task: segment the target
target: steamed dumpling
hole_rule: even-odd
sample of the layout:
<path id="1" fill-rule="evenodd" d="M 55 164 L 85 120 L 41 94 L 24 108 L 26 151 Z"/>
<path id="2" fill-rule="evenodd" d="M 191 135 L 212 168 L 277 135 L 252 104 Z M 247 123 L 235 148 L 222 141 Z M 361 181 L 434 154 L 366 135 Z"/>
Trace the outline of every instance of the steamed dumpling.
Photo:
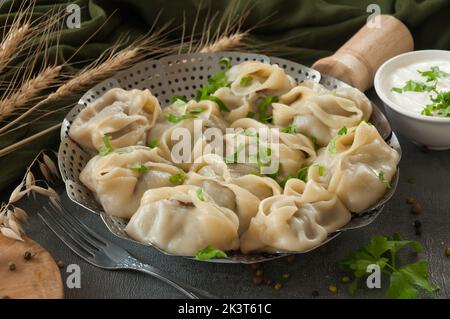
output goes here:
<path id="1" fill-rule="evenodd" d="M 400 157 L 397 151 L 391 148 L 383 139 L 377 130 L 373 125 L 363 122 L 356 128 L 348 129 L 346 134 L 337 137 L 333 140 L 332 144 L 322 151 L 317 161 L 325 168 L 322 177 L 318 174 L 317 169 L 310 168 L 308 174 L 308 178 L 314 180 L 327 186 L 328 190 L 334 193 L 339 197 L 349 210 L 356 213 L 361 212 L 368 208 L 379 200 L 386 192 L 392 179 L 396 172 Z"/>
<path id="2" fill-rule="evenodd" d="M 134 239 L 146 243 L 150 243 L 170 253 L 177 255 L 192 256 L 209 245 L 224 251 L 235 250 L 239 248 L 239 241 L 238 234 L 239 220 L 235 213 L 227 208 L 218 206 L 207 193 L 203 192 L 200 198 L 198 194 L 199 187 L 191 185 L 182 185 L 174 187 L 164 187 L 148 191 L 143 196 L 139 208 L 126 227 L 127 234 Z"/>
<path id="3" fill-rule="evenodd" d="M 119 149 L 105 156 L 97 155 L 90 160 L 79 176 L 81 182 L 92 191 L 93 191 L 107 214 L 124 218 L 130 218 L 135 212 L 138 207 L 142 194 L 149 189 L 154 188 L 173 185 L 170 180 L 171 175 L 180 174 L 180 169 L 170 164 L 160 156 L 158 148 L 151 149 L 143 146 L 130 146 L 130 147 Z"/>
<path id="4" fill-rule="evenodd" d="M 105 135 L 111 137 L 110 142 L 113 148 L 117 148 L 135 145 L 145 145 L 148 130 L 152 128 L 161 112 L 160 104 L 156 98 L 151 94 L 149 90 L 139 90 L 135 89 L 127 91 L 120 88 L 115 88 L 110 90 L 94 102 L 83 109 L 70 127 L 69 136 L 85 150 L 89 153 L 94 153 L 103 147 L 103 139 Z"/>
<path id="5" fill-rule="evenodd" d="M 300 252 L 306 251 L 317 246 L 327 238 L 328 234 L 347 224 L 351 218 L 351 214 L 337 197 L 318 184 L 311 181 L 304 188 L 302 196 L 282 195 L 269 197 L 261 202 L 258 213 L 251 221 L 249 229 L 241 238 L 241 249 L 245 254 L 254 251 L 275 252 L 279 251 Z"/>
<path id="6" fill-rule="evenodd" d="M 371 103 L 363 93 L 356 89 L 350 88 L 339 88 L 333 91 L 328 91 L 324 88 L 319 88 L 320 84 L 315 84 L 312 89 L 310 85 L 302 84 L 284 95 L 280 97 L 279 103 L 273 103 L 273 121 L 275 125 L 282 127 L 293 125 L 297 132 L 315 139 L 318 144 L 322 146 L 326 146 L 341 127 L 352 127 L 357 125 L 362 121 L 366 121 L 370 118 L 372 111 L 372 107 Z"/>
<path id="7" fill-rule="evenodd" d="M 277 65 L 272 65 L 256 61 L 247 61 L 234 66 L 226 73 L 228 79 L 231 84 L 231 90 L 235 95 L 240 96 L 249 95 L 253 93 L 261 93 L 265 95 L 277 96 L 288 92 L 292 87 L 291 81 L 284 71 Z M 245 86 L 242 81 L 243 77 L 247 79 Z"/>

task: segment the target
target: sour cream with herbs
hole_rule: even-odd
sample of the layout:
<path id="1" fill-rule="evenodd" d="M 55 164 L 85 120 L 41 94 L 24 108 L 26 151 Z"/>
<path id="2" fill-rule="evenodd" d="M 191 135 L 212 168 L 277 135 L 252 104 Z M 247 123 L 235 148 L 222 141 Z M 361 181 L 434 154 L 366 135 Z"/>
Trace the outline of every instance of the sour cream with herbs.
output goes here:
<path id="1" fill-rule="evenodd" d="M 450 61 L 440 60 L 435 60 L 433 61 L 422 61 L 410 64 L 398 69 L 389 76 L 387 78 L 388 83 L 388 88 L 404 88 L 408 81 L 412 81 L 430 86 L 436 85 L 435 90 L 438 92 L 446 92 L 450 91 Z M 420 92 L 404 91 L 400 93 L 391 90 L 388 97 L 400 107 L 406 110 L 421 114 L 422 110 L 428 105 L 433 103 L 432 98 L 435 98 L 438 94 L 434 91 L 426 91 Z M 419 71 L 423 72 L 433 70 L 431 69 L 437 67 L 438 67 L 440 71 L 446 73 L 446 75 L 438 78 L 434 81 L 427 81 L 427 77 L 422 75 Z"/>

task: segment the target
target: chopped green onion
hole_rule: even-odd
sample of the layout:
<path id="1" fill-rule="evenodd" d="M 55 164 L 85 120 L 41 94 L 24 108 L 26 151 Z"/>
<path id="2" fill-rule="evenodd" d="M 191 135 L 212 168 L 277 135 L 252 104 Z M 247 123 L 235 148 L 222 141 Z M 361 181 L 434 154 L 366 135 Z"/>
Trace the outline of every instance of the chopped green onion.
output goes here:
<path id="1" fill-rule="evenodd" d="M 208 245 L 208 246 L 201 250 L 196 253 L 196 259 L 199 260 L 203 261 L 212 259 L 217 258 L 226 258 L 228 257 L 226 253 L 216 248 L 211 245 Z"/>
<path id="2" fill-rule="evenodd" d="M 278 97 L 268 96 L 267 96 L 263 98 L 263 99 L 258 105 L 259 114 L 260 120 L 262 123 L 269 123 L 271 120 L 271 116 L 267 114 L 269 105 L 270 105 L 279 101 Z"/>
<path id="3" fill-rule="evenodd" d="M 386 188 L 390 189 L 391 188 L 391 184 L 385 179 L 385 173 L 384 171 L 380 171 L 378 175 L 379 180 L 384 184 L 385 184 Z"/>
<path id="4" fill-rule="evenodd" d="M 246 77 L 242 77 L 240 81 L 240 86 L 245 86 L 243 87 L 249 86 L 252 81 L 253 81 L 253 77 L 251 76 L 244 76 Z"/>
<path id="5" fill-rule="evenodd" d="M 295 126 L 291 124 L 292 125 L 290 125 L 287 127 L 283 129 L 282 130 L 283 133 L 296 134 L 297 132 L 296 133 L 296 128 Z"/>
<path id="6" fill-rule="evenodd" d="M 103 138 L 103 144 L 104 144 L 100 150 L 99 155 L 101 156 L 105 156 L 113 152 L 114 150 L 110 142 L 111 141 L 111 137 L 107 135 L 104 135 Z"/>
<path id="7" fill-rule="evenodd" d="M 180 173 L 171 175 L 169 178 L 169 181 L 173 184 L 180 184 L 184 182 L 186 178 L 186 176 L 184 172 L 182 172 Z"/>
<path id="8" fill-rule="evenodd" d="M 137 163 L 130 165 L 129 168 L 141 174 L 142 174 L 146 173 L 149 169 L 148 167 L 144 165 L 139 163 Z"/>
<path id="9" fill-rule="evenodd" d="M 222 57 L 219 61 L 219 64 L 221 64 L 225 66 L 225 70 L 229 70 L 231 67 L 231 62 L 230 58 L 226 57 Z"/>
<path id="10" fill-rule="evenodd" d="M 188 102 L 186 96 L 182 96 L 176 95 L 172 97 L 171 100 L 174 104 L 175 103 L 178 101 L 182 101 L 184 104 Z"/>
<path id="11" fill-rule="evenodd" d="M 248 118 L 254 118 L 255 117 L 255 113 L 251 111 L 249 111 L 246 116 Z"/>
<path id="12" fill-rule="evenodd" d="M 152 149 L 156 147 L 157 147 L 158 143 L 158 140 L 155 138 L 153 138 L 150 142 L 148 146 L 148 147 Z"/>
<path id="13" fill-rule="evenodd" d="M 196 118 L 196 116 L 192 114 L 179 115 L 171 114 L 167 114 L 166 117 L 167 121 L 174 124 L 179 123 L 179 122 L 187 119 L 191 119 Z"/>
<path id="14" fill-rule="evenodd" d="M 196 190 L 196 194 L 199 200 L 204 202 L 205 200 L 203 192 L 203 189 L 201 188 L 199 188 Z"/>

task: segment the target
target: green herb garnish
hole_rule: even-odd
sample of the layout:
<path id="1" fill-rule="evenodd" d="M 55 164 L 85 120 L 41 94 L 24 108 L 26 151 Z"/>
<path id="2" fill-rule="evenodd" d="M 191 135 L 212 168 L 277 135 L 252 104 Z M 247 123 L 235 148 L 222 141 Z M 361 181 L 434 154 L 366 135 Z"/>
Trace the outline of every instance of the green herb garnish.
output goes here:
<path id="1" fill-rule="evenodd" d="M 276 103 L 279 101 L 278 97 L 268 96 L 267 96 L 263 98 L 263 99 L 258 105 L 259 114 L 259 118 L 262 123 L 267 123 L 271 122 L 272 117 L 266 113 L 268 113 L 268 108 L 272 103 Z"/>
<path id="2" fill-rule="evenodd" d="M 231 62 L 230 58 L 226 57 L 222 57 L 219 61 L 219 64 L 221 64 L 225 66 L 225 70 L 229 70 L 231 67 Z"/>
<path id="3" fill-rule="evenodd" d="M 251 111 L 249 111 L 246 116 L 248 118 L 254 118 L 255 117 L 255 113 Z"/>
<path id="4" fill-rule="evenodd" d="M 176 102 L 180 101 L 184 104 L 183 105 L 187 103 L 188 101 L 186 97 L 187 96 L 182 96 L 176 95 L 171 98 L 172 103 L 178 103 Z"/>
<path id="5" fill-rule="evenodd" d="M 107 135 L 104 135 L 103 138 L 103 145 L 100 150 L 99 153 L 100 156 L 105 156 L 113 152 L 114 150 L 110 142 L 111 141 L 111 137 Z"/>
<path id="6" fill-rule="evenodd" d="M 155 138 L 153 138 L 150 142 L 148 146 L 148 147 L 152 149 L 156 147 L 157 147 L 158 143 L 158 140 Z"/>
<path id="7" fill-rule="evenodd" d="M 400 267 L 397 264 L 397 255 L 400 250 L 408 246 L 412 248 L 417 252 L 421 252 L 423 248 L 419 242 L 401 240 L 397 234 L 392 237 L 378 236 L 372 237 L 370 244 L 361 248 L 353 253 L 346 259 L 337 263 L 341 270 L 353 273 L 354 279 L 352 283 L 347 287 L 350 294 L 354 294 L 357 290 L 360 282 L 364 277 L 368 276 L 367 267 L 374 264 L 379 266 L 381 272 L 389 275 L 390 279 L 389 288 L 386 293 L 387 297 L 392 298 L 404 299 L 417 298 L 420 293 L 419 288 L 429 292 L 437 291 L 437 287 L 432 284 L 427 270 L 428 266 L 427 262 L 423 260 Z"/>
<path id="8" fill-rule="evenodd" d="M 310 137 L 311 141 L 312 142 L 315 149 L 316 150 L 320 149 L 322 147 L 320 146 L 322 145 L 318 144 L 317 139 L 316 137 Z"/>
<path id="9" fill-rule="evenodd" d="M 429 92 L 435 90 L 436 86 L 436 85 L 431 86 L 421 82 L 418 82 L 410 80 L 406 82 L 406 84 L 402 87 L 393 87 L 391 91 L 399 93 L 408 92 Z"/>
<path id="10" fill-rule="evenodd" d="M 450 91 L 446 91 L 448 92 L 440 92 L 435 98 L 431 98 L 431 99 L 433 103 L 431 104 L 426 106 L 421 112 L 422 115 L 430 116 L 437 115 L 444 117 L 450 117 Z"/>
<path id="11" fill-rule="evenodd" d="M 310 167 L 313 164 L 306 164 L 308 165 L 303 165 L 297 172 L 297 176 L 298 178 L 306 183 L 308 179 L 308 171 Z"/>
<path id="12" fill-rule="evenodd" d="M 249 86 L 253 79 L 253 77 L 251 76 L 245 76 L 241 78 L 240 82 L 240 86 L 245 86 L 243 87 Z"/>
<path id="13" fill-rule="evenodd" d="M 347 127 L 344 126 L 338 131 L 336 136 L 331 140 L 327 148 L 330 153 L 334 154 L 337 152 L 336 147 L 336 143 L 338 138 L 347 134 L 348 130 Z"/>
<path id="14" fill-rule="evenodd" d="M 384 171 L 380 171 L 378 175 L 378 179 L 384 184 L 385 184 L 386 188 L 390 189 L 391 187 L 391 186 L 390 182 L 385 179 L 385 173 Z"/>
<path id="15" fill-rule="evenodd" d="M 440 70 L 441 69 L 437 66 L 433 66 L 435 67 L 431 67 L 431 69 L 427 71 L 422 71 L 418 70 L 418 71 L 421 75 L 422 76 L 427 78 L 426 82 L 431 82 L 439 80 L 437 79 L 440 78 L 444 78 L 450 75 L 450 74 Z"/>
<path id="16" fill-rule="evenodd" d="M 244 144 L 240 144 L 237 146 L 237 150 L 234 153 L 227 156 L 226 157 L 225 159 L 226 163 L 238 163 L 238 158 L 240 153 L 244 148 Z M 245 130 L 244 133 L 245 135 Z"/>
<path id="17" fill-rule="evenodd" d="M 322 166 L 318 164 L 314 164 L 313 168 L 314 167 L 316 167 L 318 171 L 319 175 L 319 176 L 323 176 L 325 171 L 325 168 Z"/>
<path id="18" fill-rule="evenodd" d="M 139 172 L 137 173 L 142 174 L 146 173 L 149 169 L 148 167 L 143 164 L 137 163 L 131 165 L 128 167 L 134 171 Z"/>
<path id="19" fill-rule="evenodd" d="M 283 133 L 296 134 L 297 132 L 296 133 L 296 128 L 295 126 L 291 124 L 292 125 L 287 126 L 289 127 L 284 128 L 281 130 Z"/>
<path id="20" fill-rule="evenodd" d="M 203 189 L 201 188 L 199 188 L 196 190 L 196 194 L 199 200 L 204 202 L 205 200 L 203 192 Z"/>
<path id="21" fill-rule="evenodd" d="M 218 104 L 219 108 L 222 112 L 227 112 L 231 111 L 229 110 L 221 99 L 215 96 L 212 96 L 216 89 L 212 89 L 208 86 L 203 85 L 201 90 L 197 90 L 196 101 L 198 101 L 199 102 L 203 100 L 209 100 L 214 102 Z"/>
<path id="22" fill-rule="evenodd" d="M 194 107 L 189 110 L 189 114 L 199 114 L 204 112 L 207 110 L 203 107 Z"/>
<path id="23" fill-rule="evenodd" d="M 167 114 L 166 116 L 166 120 L 171 123 L 175 124 L 187 119 L 192 119 L 197 117 L 193 114 L 188 114 L 190 113 L 182 115 L 171 114 Z"/>
<path id="24" fill-rule="evenodd" d="M 174 174 L 169 177 L 169 181 L 173 184 L 181 184 L 185 181 L 186 177 L 186 174 L 183 172 L 179 172 L 181 173 Z"/>
<path id="25" fill-rule="evenodd" d="M 226 258 L 228 257 L 226 253 L 216 248 L 211 245 L 208 245 L 208 246 L 201 250 L 197 252 L 195 258 L 202 261 L 208 260 L 216 258 Z"/>

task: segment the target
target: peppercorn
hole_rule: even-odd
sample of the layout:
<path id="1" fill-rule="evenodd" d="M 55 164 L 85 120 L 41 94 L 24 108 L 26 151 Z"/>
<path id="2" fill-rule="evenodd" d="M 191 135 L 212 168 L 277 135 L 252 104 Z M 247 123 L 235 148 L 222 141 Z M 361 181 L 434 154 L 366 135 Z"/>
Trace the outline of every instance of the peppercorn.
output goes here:
<path id="1" fill-rule="evenodd" d="M 350 282 L 350 278 L 348 276 L 344 276 L 342 277 L 341 278 L 341 282 L 345 284 Z"/>
<path id="2" fill-rule="evenodd" d="M 411 213 L 417 215 L 422 214 L 423 212 L 422 206 L 419 204 L 420 203 L 414 202 L 411 207 Z"/>
<path id="3" fill-rule="evenodd" d="M 295 261 L 296 257 L 295 255 L 291 255 L 289 256 L 288 256 L 286 260 L 287 260 L 288 263 L 293 263 Z"/>
<path id="4" fill-rule="evenodd" d="M 447 248 L 445 252 L 445 255 L 448 257 L 450 257 L 450 248 Z"/>
<path id="5" fill-rule="evenodd" d="M 334 294 L 337 293 L 337 289 L 336 285 L 329 285 L 328 288 L 329 291 Z"/>
<path id="6" fill-rule="evenodd" d="M 289 278 L 290 277 L 289 273 L 286 272 L 282 274 L 282 279 L 286 279 L 285 280 Z"/>
<path id="7" fill-rule="evenodd" d="M 262 283 L 263 279 L 262 277 L 258 276 L 254 276 L 253 279 L 253 283 L 258 286 L 259 285 Z"/>
<path id="8" fill-rule="evenodd" d="M 414 223 L 414 227 L 417 228 L 421 228 L 422 227 L 422 223 L 418 220 L 415 220 Z"/>
<path id="9" fill-rule="evenodd" d="M 406 199 L 406 203 L 409 205 L 413 205 L 414 203 L 414 198 L 412 196 L 408 196 Z"/>
<path id="10" fill-rule="evenodd" d="M 57 263 L 57 265 L 59 268 L 63 268 L 65 265 L 63 261 L 59 260 Z"/>
<path id="11" fill-rule="evenodd" d="M 257 271 L 256 269 L 255 276 L 261 277 L 263 274 L 263 270 L 262 269 L 258 269 Z"/>
<path id="12" fill-rule="evenodd" d="M 311 296 L 315 298 L 320 296 L 320 294 L 317 290 L 313 290 L 315 291 L 312 291 Z"/>
<path id="13" fill-rule="evenodd" d="M 26 251 L 24 254 L 24 259 L 28 261 L 29 259 L 30 261 L 33 256 L 31 252 L 30 251 Z"/>
<path id="14" fill-rule="evenodd" d="M 281 283 L 277 282 L 276 284 L 275 282 L 274 289 L 276 290 L 280 290 L 282 287 Z"/>
<path id="15" fill-rule="evenodd" d="M 8 263 L 8 267 L 10 271 L 15 271 L 16 269 L 16 265 L 14 264 L 16 263 L 10 262 Z"/>

